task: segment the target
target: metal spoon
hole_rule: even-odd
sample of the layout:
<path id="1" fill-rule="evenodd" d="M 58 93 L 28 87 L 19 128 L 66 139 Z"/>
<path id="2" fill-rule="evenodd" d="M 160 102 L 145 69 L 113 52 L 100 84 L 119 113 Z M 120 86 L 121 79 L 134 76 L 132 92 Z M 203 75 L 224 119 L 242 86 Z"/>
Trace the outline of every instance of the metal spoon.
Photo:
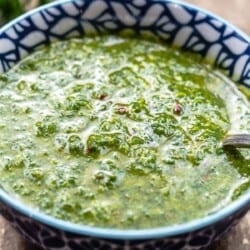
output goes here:
<path id="1" fill-rule="evenodd" d="M 232 135 L 227 135 L 223 141 L 223 146 L 226 147 L 244 148 L 250 148 L 250 134 L 230 134 Z"/>

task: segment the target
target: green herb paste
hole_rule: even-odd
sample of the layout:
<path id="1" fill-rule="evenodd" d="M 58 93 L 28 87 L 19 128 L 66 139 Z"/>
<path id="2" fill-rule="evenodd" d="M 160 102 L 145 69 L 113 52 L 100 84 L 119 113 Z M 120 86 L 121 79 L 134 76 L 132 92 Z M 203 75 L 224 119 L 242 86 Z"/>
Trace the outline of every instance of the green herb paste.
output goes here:
<path id="1" fill-rule="evenodd" d="M 124 229 L 141 229 L 181 223 L 213 213 L 230 202 L 249 188 L 250 155 L 247 151 L 224 151 L 221 145 L 222 140 L 227 133 L 241 131 L 250 131 L 250 111 L 249 101 L 228 79 L 208 65 L 198 56 L 171 48 L 159 42 L 113 36 L 102 36 L 56 42 L 35 52 L 5 74 L 0 75 L 0 184 L 2 188 L 27 204 L 49 215 L 76 223 L 105 227 Z"/>

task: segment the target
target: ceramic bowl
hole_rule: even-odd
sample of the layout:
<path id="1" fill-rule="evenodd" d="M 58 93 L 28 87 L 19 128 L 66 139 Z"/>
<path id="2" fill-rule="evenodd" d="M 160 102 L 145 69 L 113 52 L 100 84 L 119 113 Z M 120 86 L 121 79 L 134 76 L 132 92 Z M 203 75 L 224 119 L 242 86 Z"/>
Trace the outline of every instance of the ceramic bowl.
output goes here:
<path id="1" fill-rule="evenodd" d="M 143 33 L 155 35 L 168 42 L 184 49 L 193 51 L 208 59 L 215 65 L 225 71 L 231 79 L 250 88 L 250 45 L 249 38 L 232 25 L 210 13 L 193 6 L 178 1 L 162 0 L 132 0 L 128 1 L 116 0 L 65 0 L 55 2 L 32 11 L 16 19 L 0 29 L 0 72 L 6 71 L 22 58 L 33 51 L 37 47 L 55 40 L 84 35 L 88 33 L 118 32 L 123 31 L 136 34 Z M 179 250 L 204 249 L 217 239 L 238 221 L 250 209 L 250 191 L 226 207 L 206 217 L 183 224 L 144 230 L 120 230 L 106 229 L 74 224 L 53 218 L 24 205 L 0 189 L 0 213 L 28 240 L 44 249 L 85 250 L 97 249 L 108 250 L 123 250 L 155 249 Z"/>

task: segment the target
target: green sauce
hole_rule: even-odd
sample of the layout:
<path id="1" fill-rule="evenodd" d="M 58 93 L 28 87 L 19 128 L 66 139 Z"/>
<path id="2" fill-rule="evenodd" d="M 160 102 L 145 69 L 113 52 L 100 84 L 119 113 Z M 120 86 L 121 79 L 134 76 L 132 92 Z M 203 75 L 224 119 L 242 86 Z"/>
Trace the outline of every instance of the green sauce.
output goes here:
<path id="1" fill-rule="evenodd" d="M 45 213 L 61 219 L 83 224 L 121 229 L 158 227 L 184 222 L 207 215 L 226 205 L 243 192 L 249 188 L 249 172 L 250 158 L 246 151 L 223 152 L 221 141 L 228 132 L 250 130 L 250 122 L 249 101 L 228 80 L 210 66 L 204 63 L 200 57 L 171 48 L 158 42 L 112 36 L 77 39 L 54 43 L 35 52 L 9 71 L 0 77 L 0 184 L 2 188 L 24 202 Z"/>

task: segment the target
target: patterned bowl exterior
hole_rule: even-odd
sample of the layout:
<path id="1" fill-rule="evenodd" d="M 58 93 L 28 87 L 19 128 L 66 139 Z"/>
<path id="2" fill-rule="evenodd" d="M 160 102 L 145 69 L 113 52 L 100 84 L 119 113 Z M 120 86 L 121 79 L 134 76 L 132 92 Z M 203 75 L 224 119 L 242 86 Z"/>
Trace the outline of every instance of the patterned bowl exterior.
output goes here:
<path id="1" fill-rule="evenodd" d="M 170 237 L 162 237 L 154 239 L 127 240 L 119 239 L 121 240 L 91 237 L 87 235 L 70 233 L 44 224 L 25 216 L 8 206 L 7 206 L 0 202 L 0 212 L 23 237 L 32 243 L 46 250 L 198 250 L 207 249 L 211 244 L 213 242 L 218 239 L 237 223 L 242 216 L 244 216 L 250 207 L 250 206 L 244 208 L 232 215 L 216 223 L 201 229 Z"/>
<path id="2" fill-rule="evenodd" d="M 250 45 L 249 38 L 236 28 L 214 15 L 190 5 L 172 0 L 65 0 L 55 2 L 30 12 L 11 22 L 0 30 L 0 72 L 6 71 L 22 58 L 33 51 L 37 47 L 43 44 L 47 44 L 54 40 L 63 39 L 93 33 L 102 33 L 127 32 L 134 34 L 148 34 L 157 36 L 164 40 L 180 47 L 200 54 L 225 71 L 233 80 L 250 88 Z M 21 204 L 10 197 L 0 188 L 0 213 L 28 240 L 44 249 L 75 250 L 109 250 L 142 250 L 140 249 L 194 250 L 205 249 L 239 220 L 250 208 L 250 192 L 221 211 L 192 223 L 157 229 L 130 231 L 92 228 L 68 223 L 44 215 Z"/>

